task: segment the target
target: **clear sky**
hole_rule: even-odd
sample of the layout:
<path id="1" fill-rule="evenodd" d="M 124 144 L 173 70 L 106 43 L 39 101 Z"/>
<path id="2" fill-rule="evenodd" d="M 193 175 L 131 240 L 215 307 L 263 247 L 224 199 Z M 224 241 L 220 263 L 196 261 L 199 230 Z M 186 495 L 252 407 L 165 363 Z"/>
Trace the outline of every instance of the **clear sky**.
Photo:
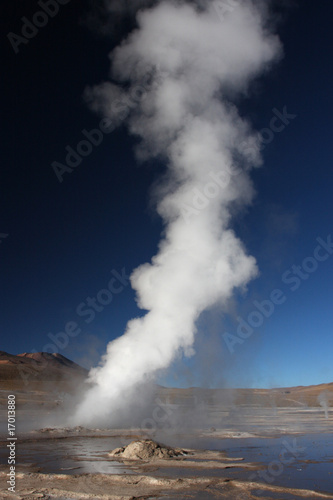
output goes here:
<path id="1" fill-rule="evenodd" d="M 108 342 L 122 334 L 128 320 L 143 313 L 137 308 L 127 276 L 139 265 L 150 260 L 156 251 L 163 225 L 150 204 L 150 187 L 163 170 L 163 165 L 152 162 L 138 164 L 133 151 L 134 140 L 122 126 L 108 134 L 81 159 L 71 173 L 64 173 L 61 183 L 52 166 L 53 161 L 64 163 L 68 146 L 76 150 L 85 133 L 100 126 L 101 117 L 91 112 L 83 98 L 85 88 L 107 80 L 110 63 L 108 55 L 132 26 L 131 22 L 109 26 L 108 36 L 102 36 L 93 29 L 92 8 L 88 1 L 79 3 L 72 0 L 59 6 L 58 12 L 22 43 L 6 35 L 11 32 L 21 36 L 24 15 L 30 21 L 37 11 L 36 1 L 3 2 L 1 6 L 3 59 L 0 187 L 1 191 L 0 248 L 1 350 L 16 353 L 57 349 L 61 354 L 88 367 L 97 363 Z M 226 315 L 217 307 L 200 317 L 194 357 L 177 361 L 160 379 L 160 383 L 240 387 L 269 387 L 316 384 L 333 381 L 333 267 L 332 126 L 333 106 L 332 91 L 333 5 L 331 0 L 287 2 L 276 29 L 284 48 L 283 59 L 251 86 L 247 97 L 237 104 L 256 130 L 261 130 L 266 141 L 262 151 L 264 164 L 251 174 L 257 194 L 252 205 L 234 217 L 232 225 L 249 253 L 257 259 L 260 275 L 248 285 L 247 292 L 235 294 Z M 99 292 L 107 287 L 111 279 L 112 301 Z M 98 295 L 102 302 L 93 302 Z"/>

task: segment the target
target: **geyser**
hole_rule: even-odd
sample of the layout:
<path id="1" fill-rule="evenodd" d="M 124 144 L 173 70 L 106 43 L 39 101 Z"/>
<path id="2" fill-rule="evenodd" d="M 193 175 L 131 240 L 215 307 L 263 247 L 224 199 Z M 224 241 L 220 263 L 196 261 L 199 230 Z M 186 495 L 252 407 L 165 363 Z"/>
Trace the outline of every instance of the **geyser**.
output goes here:
<path id="1" fill-rule="evenodd" d="M 267 7 L 261 2 L 239 1 L 222 17 L 217 15 L 215 2 L 199 0 L 186 2 L 167 0 L 137 13 L 137 27 L 111 54 L 113 83 L 104 83 L 89 90 L 91 107 L 117 124 L 125 120 L 129 133 L 141 138 L 137 151 L 138 159 L 154 158 L 165 163 L 167 171 L 154 193 L 157 211 L 164 221 L 165 229 L 157 253 L 150 262 L 137 267 L 131 275 L 131 285 L 136 292 L 139 307 L 147 311 L 146 316 L 129 320 L 125 333 L 110 343 L 99 367 L 90 370 L 90 381 L 94 384 L 77 408 L 70 423 L 88 425 L 106 422 L 112 425 L 112 413 L 124 404 L 123 395 L 160 369 L 167 367 L 180 351 L 190 356 L 196 328 L 196 322 L 203 311 L 217 304 L 223 307 L 236 287 L 244 287 L 257 273 L 255 259 L 248 254 L 230 226 L 231 216 L 237 208 L 251 202 L 254 192 L 248 171 L 261 163 L 259 137 L 241 116 L 233 102 L 248 90 L 249 83 L 266 69 L 280 53 L 280 44 L 276 36 L 269 32 Z M 114 106 L 114 99 L 126 95 L 126 89 L 140 88 L 140 82 L 145 82 L 144 90 L 133 105 L 119 115 L 119 106 Z"/>

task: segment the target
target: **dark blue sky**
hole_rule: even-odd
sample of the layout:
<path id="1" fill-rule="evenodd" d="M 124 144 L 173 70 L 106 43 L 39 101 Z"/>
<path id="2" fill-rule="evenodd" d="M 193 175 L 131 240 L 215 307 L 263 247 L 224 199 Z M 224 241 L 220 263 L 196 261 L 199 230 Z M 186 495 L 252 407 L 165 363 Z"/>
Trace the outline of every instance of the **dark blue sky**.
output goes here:
<path id="1" fill-rule="evenodd" d="M 1 332 L 1 350 L 15 353 L 53 349 L 56 337 L 60 353 L 87 366 L 97 362 L 108 341 L 122 334 L 127 321 L 142 312 L 136 308 L 134 293 L 124 279 L 138 265 L 149 260 L 156 251 L 162 227 L 159 219 L 150 207 L 149 189 L 163 167 L 152 163 L 138 165 L 133 153 L 133 141 L 123 127 L 103 136 L 103 141 L 90 152 L 71 173 L 65 173 L 60 183 L 51 165 L 54 161 L 65 163 L 67 145 L 74 149 L 85 138 L 83 133 L 99 126 L 101 118 L 90 111 L 83 98 L 85 87 L 107 80 L 110 64 L 108 53 L 120 41 L 121 29 L 117 28 L 109 38 L 103 38 L 88 29 L 84 20 L 90 11 L 89 3 L 72 1 L 58 7 L 60 12 L 25 43 L 19 43 L 16 54 L 7 36 L 10 31 L 21 36 L 24 15 L 29 21 L 40 8 L 35 1 L 2 2 L 2 45 L 4 65 L 2 83 L 0 264 Z M 330 0 L 323 0 L 318 4 L 310 0 L 302 0 L 283 13 L 284 20 L 276 28 L 284 46 L 284 57 L 271 71 L 254 84 L 247 99 L 238 104 L 257 130 L 270 128 L 272 118 L 285 109 L 289 115 L 295 115 L 280 133 L 263 132 L 268 141 L 263 150 L 264 166 L 252 173 L 257 195 L 253 205 L 233 220 L 235 229 L 249 251 L 258 261 L 260 276 L 250 284 L 247 295 L 236 296 L 228 318 L 215 310 L 201 320 L 196 348 L 198 354 L 195 359 L 175 365 L 167 378 L 169 383 L 250 386 L 302 385 L 333 381 L 332 351 L 333 347 L 333 251 L 328 245 L 333 230 L 332 171 L 331 158 L 333 102 L 332 95 L 333 72 L 332 63 L 333 34 L 331 24 L 333 5 Z M 281 290 L 280 301 L 263 321 L 253 311 L 277 289 Z M 249 337 L 237 342 L 237 330 L 241 320 L 258 320 L 258 326 L 248 327 Z M 93 301 L 112 279 L 113 299 L 101 292 L 98 296 L 105 306 Z M 319 252 L 317 237 L 326 243 Z M 59 335 L 67 327 L 72 336 Z"/>

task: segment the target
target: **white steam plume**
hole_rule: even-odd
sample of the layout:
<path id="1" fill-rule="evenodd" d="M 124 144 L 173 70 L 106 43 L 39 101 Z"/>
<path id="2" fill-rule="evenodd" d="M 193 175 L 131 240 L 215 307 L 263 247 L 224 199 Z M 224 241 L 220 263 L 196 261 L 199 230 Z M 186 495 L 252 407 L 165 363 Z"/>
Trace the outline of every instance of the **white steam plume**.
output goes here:
<path id="1" fill-rule="evenodd" d="M 331 391 L 327 391 L 327 390 L 322 392 L 318 395 L 317 399 L 319 403 L 324 409 L 325 414 L 325 418 L 328 419 L 329 417 L 329 413 L 330 407 L 329 403 L 333 400 L 333 392 Z"/>
<path id="2" fill-rule="evenodd" d="M 197 319 L 202 312 L 216 304 L 224 305 L 236 287 L 244 287 L 257 273 L 255 258 L 247 255 L 241 242 L 230 228 L 230 218 L 235 207 L 249 203 L 254 193 L 247 171 L 253 166 L 260 164 L 259 140 L 229 100 L 245 92 L 251 80 L 263 71 L 280 52 L 279 40 L 266 29 L 266 9 L 251 1 L 236 1 L 223 19 L 218 14 L 218 2 L 186 2 L 167 0 L 137 14 L 138 27 L 112 54 L 112 77 L 122 85 L 136 85 L 150 77 L 149 87 L 132 108 L 126 122 L 130 133 L 142 138 L 137 153 L 142 158 L 160 157 L 167 164 L 168 170 L 158 190 L 157 210 L 165 224 L 165 232 L 157 253 L 150 262 L 136 268 L 131 277 L 131 283 L 136 292 L 139 307 L 148 311 L 144 317 L 129 321 L 124 335 L 109 343 L 101 365 L 91 371 L 90 378 L 94 386 L 86 395 L 72 419 L 72 423 L 92 424 L 108 417 L 112 421 L 112 412 L 121 406 L 122 395 L 160 369 L 167 367 L 180 351 L 191 355 Z M 117 119 L 117 106 L 112 105 L 113 99 L 125 92 L 114 84 L 106 83 L 91 90 L 93 108 L 102 112 L 113 120 Z"/>

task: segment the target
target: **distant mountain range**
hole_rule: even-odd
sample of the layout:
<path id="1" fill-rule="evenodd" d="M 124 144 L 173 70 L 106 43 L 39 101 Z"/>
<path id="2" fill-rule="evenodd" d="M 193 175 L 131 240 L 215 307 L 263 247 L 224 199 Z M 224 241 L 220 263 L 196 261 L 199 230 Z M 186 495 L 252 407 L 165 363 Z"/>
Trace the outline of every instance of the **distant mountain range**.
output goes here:
<path id="1" fill-rule="evenodd" d="M 33 380 L 53 381 L 76 377 L 81 379 L 87 377 L 88 371 L 79 365 L 58 353 L 34 352 L 36 353 L 25 353 L 13 355 L 0 350 L 0 380 L 24 380 L 28 379 Z"/>
<path id="2" fill-rule="evenodd" d="M 158 394 L 161 400 L 177 404 L 186 400 L 197 400 L 212 404 L 217 401 L 230 402 L 239 405 L 261 406 L 266 407 L 274 406 L 289 407 L 309 407 L 321 406 L 325 407 L 333 406 L 333 383 L 317 385 L 267 389 L 215 389 L 193 388 L 181 389 L 156 386 Z M 49 353 L 41 352 L 13 355 L 0 350 L 0 389 L 8 389 L 39 390 L 48 391 L 47 387 L 54 386 L 54 382 L 63 390 L 70 387 L 74 391 L 87 379 L 88 371 L 79 365 L 58 353 Z"/>
<path id="3" fill-rule="evenodd" d="M 181 401 L 195 399 L 210 404 L 214 404 L 218 401 L 228 404 L 228 401 L 233 404 L 238 405 L 244 405 L 256 407 L 296 407 L 301 408 L 322 406 L 327 407 L 333 406 L 333 383 L 326 383 L 317 385 L 263 389 L 248 388 L 238 389 L 223 388 L 217 389 L 207 389 L 195 387 L 184 389 L 159 387 L 159 396 L 162 401 L 177 404 Z"/>

